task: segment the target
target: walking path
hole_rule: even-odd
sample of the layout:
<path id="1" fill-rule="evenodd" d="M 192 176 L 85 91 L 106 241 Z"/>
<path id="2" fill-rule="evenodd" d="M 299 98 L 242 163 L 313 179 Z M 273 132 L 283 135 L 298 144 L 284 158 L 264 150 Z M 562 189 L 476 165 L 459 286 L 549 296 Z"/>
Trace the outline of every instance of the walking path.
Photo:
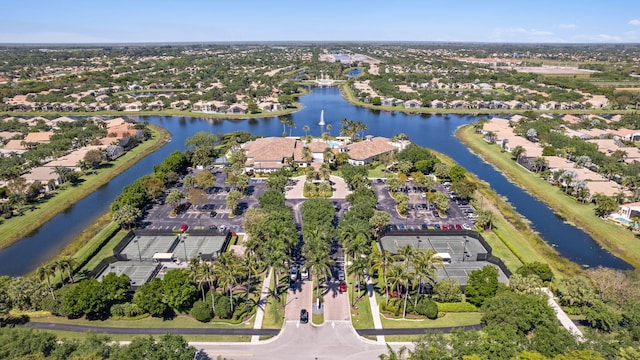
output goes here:
<path id="1" fill-rule="evenodd" d="M 574 323 L 567 315 L 557 303 L 554 298 L 553 293 L 546 287 L 541 289 L 548 297 L 548 303 L 550 307 L 554 310 L 558 319 L 561 323 L 569 332 L 572 335 L 580 342 L 584 342 L 585 340 L 582 333 L 579 329 Z"/>
<path id="2" fill-rule="evenodd" d="M 274 269 L 270 268 L 267 275 L 264 280 L 262 285 L 258 307 L 256 312 L 256 316 L 253 329 L 261 329 L 267 302 L 267 297 L 269 293 L 269 286 L 272 274 Z M 251 343 L 257 343 L 260 339 L 260 335 L 253 335 L 251 339 Z"/>
<path id="3" fill-rule="evenodd" d="M 383 329 L 382 324 L 380 319 L 379 308 L 376 297 L 375 298 L 374 287 L 370 276 L 367 276 L 366 279 L 367 289 L 369 296 L 369 302 L 373 319 L 374 327 L 376 329 Z M 385 339 L 384 335 L 376 334 L 376 338 L 378 343 L 385 343 Z"/>

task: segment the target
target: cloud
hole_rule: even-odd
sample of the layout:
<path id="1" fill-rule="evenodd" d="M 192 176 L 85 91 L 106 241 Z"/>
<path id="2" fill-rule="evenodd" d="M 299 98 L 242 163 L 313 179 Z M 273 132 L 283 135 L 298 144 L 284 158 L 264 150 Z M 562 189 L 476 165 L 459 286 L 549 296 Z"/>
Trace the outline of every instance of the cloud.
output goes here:
<path id="1" fill-rule="evenodd" d="M 559 26 L 560 28 L 574 30 L 578 28 L 579 27 L 575 24 L 560 24 Z"/>
<path id="2" fill-rule="evenodd" d="M 0 33 L 0 43 L 107 43 L 112 42 L 108 39 L 83 34 L 60 32 L 38 32 L 36 33 Z"/>
<path id="3" fill-rule="evenodd" d="M 557 37 L 553 32 L 535 29 L 528 29 L 520 27 L 516 27 L 512 28 L 495 28 L 491 36 L 492 41 L 505 42 L 563 42 L 565 41 Z"/>
<path id="4" fill-rule="evenodd" d="M 629 21 L 629 24 L 632 25 L 636 26 L 640 26 L 640 18 L 636 19 L 633 19 Z"/>

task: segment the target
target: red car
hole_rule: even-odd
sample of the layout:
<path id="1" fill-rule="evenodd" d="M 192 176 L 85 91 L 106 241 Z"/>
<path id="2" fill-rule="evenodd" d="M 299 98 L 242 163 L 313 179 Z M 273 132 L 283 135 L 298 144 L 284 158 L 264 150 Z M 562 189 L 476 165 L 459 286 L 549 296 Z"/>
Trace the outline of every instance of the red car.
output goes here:
<path id="1" fill-rule="evenodd" d="M 347 285 L 345 281 L 343 280 L 344 281 L 340 281 L 339 285 L 339 289 L 340 293 L 343 293 L 347 291 Z"/>
<path id="2" fill-rule="evenodd" d="M 188 229 L 188 224 L 184 223 L 183 223 L 180 228 L 180 231 L 184 232 L 185 231 Z"/>
<path id="3" fill-rule="evenodd" d="M 462 226 L 459 224 L 455 224 L 455 229 L 458 230 L 462 230 Z"/>

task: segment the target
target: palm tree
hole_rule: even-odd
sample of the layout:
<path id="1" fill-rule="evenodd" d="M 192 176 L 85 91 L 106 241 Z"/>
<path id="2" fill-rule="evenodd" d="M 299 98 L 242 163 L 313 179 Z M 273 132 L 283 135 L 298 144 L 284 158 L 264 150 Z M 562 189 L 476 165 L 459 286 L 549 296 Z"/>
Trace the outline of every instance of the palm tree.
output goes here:
<path id="1" fill-rule="evenodd" d="M 196 283 L 202 294 L 202 300 L 205 301 L 206 299 L 204 290 L 205 286 L 204 286 L 206 281 L 203 276 L 202 271 L 203 266 L 202 266 L 200 261 L 197 257 L 193 257 L 188 261 L 189 265 L 189 274 L 191 279 Z"/>
<path id="2" fill-rule="evenodd" d="M 335 155 L 331 148 L 327 147 L 323 152 L 323 161 L 326 162 L 331 162 L 335 159 Z"/>
<path id="3" fill-rule="evenodd" d="M 62 271 L 66 270 L 67 272 L 69 282 L 73 283 L 74 282 L 73 275 L 73 269 L 77 266 L 77 262 L 74 258 L 70 256 L 65 256 L 67 257 L 64 257 L 58 261 L 60 266 L 60 271 Z"/>
<path id="4" fill-rule="evenodd" d="M 287 271 L 288 269 L 285 262 L 288 258 L 286 248 L 283 242 L 271 240 L 267 243 L 265 257 L 266 262 L 271 265 L 274 272 L 274 297 L 279 300 L 279 280 L 281 271 Z"/>
<path id="5" fill-rule="evenodd" d="M 224 252 L 217 260 L 218 263 L 216 275 L 218 280 L 224 288 L 228 291 L 230 303 L 231 311 L 233 311 L 233 289 L 237 284 L 244 270 L 243 265 L 239 258 L 232 252 Z"/>
<path id="6" fill-rule="evenodd" d="M 258 276 L 260 270 L 263 269 L 263 263 L 257 253 L 248 249 L 244 254 L 244 264 L 247 271 L 247 298 L 249 297 L 250 289 L 251 289 L 252 275 Z"/>
<path id="7" fill-rule="evenodd" d="M 415 255 L 413 261 L 413 266 L 418 284 L 414 307 L 416 306 L 422 288 L 425 281 L 433 286 L 436 281 L 437 268 L 436 265 L 442 264 L 442 258 L 435 256 L 436 251 L 432 249 L 420 249 Z"/>
<path id="8" fill-rule="evenodd" d="M 39 267 L 36 271 L 36 275 L 40 281 L 45 281 L 46 279 L 51 294 L 54 301 L 55 297 L 51 283 L 50 277 L 55 275 L 55 267 L 50 264 L 48 265 L 43 265 Z"/>
<path id="9" fill-rule="evenodd" d="M 330 257 L 328 251 L 314 251 L 310 253 L 309 252 L 306 263 L 312 275 L 316 277 L 316 293 L 318 297 L 318 302 L 320 297 L 320 277 L 323 276 L 326 278 L 331 272 L 331 266 L 335 263 Z"/>
<path id="10" fill-rule="evenodd" d="M 388 287 L 387 276 L 387 272 L 389 268 L 397 259 L 398 257 L 385 250 L 374 252 L 369 258 L 370 273 L 381 272 L 385 290 L 386 304 L 388 304 L 389 299 L 387 285 Z"/>
<path id="11" fill-rule="evenodd" d="M 398 255 L 402 261 L 403 262 L 403 266 L 406 270 L 407 269 L 410 262 L 412 262 L 417 253 L 417 249 L 410 245 L 405 245 L 407 246 L 403 246 L 398 249 Z"/>
<path id="12" fill-rule="evenodd" d="M 330 177 L 331 171 L 327 163 L 323 163 L 320 167 L 318 172 L 321 179 L 328 181 Z"/>
<path id="13" fill-rule="evenodd" d="M 304 146 L 302 150 L 302 157 L 304 161 L 311 161 L 312 159 L 312 152 L 310 148 L 306 146 Z"/>
<path id="14" fill-rule="evenodd" d="M 308 135 L 308 131 L 310 130 L 310 128 L 308 125 L 304 125 L 302 129 L 303 129 L 304 132 L 305 130 L 305 137 L 309 136 Z"/>
<path id="15" fill-rule="evenodd" d="M 355 275 L 356 279 L 356 287 L 358 291 L 358 298 L 360 298 L 360 292 L 361 288 L 360 283 L 360 276 L 368 269 L 367 262 L 367 257 L 358 257 L 353 259 L 353 260 L 347 269 L 347 273 L 351 275 Z M 352 306 L 355 303 L 354 298 L 354 294 L 352 294 Z"/>
<path id="16" fill-rule="evenodd" d="M 330 133 L 332 129 L 333 128 L 331 124 L 327 124 L 326 127 L 326 129 L 330 136 Z"/>
<path id="17" fill-rule="evenodd" d="M 398 360 L 406 358 L 404 356 L 405 352 L 408 352 L 408 349 L 404 346 L 400 347 L 397 352 L 393 350 L 389 344 L 386 344 L 386 345 L 388 349 L 388 353 L 379 355 L 379 359 L 382 360 Z"/>
<path id="18" fill-rule="evenodd" d="M 519 145 L 513 148 L 511 152 L 515 159 L 517 163 L 522 155 L 523 157 L 526 153 L 526 149 L 523 147 Z"/>

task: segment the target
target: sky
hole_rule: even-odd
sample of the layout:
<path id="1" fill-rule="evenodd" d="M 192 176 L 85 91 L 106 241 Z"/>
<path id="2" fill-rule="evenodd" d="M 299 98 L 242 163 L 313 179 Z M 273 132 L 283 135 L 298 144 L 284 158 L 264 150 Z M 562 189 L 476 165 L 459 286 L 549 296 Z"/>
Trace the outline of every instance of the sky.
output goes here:
<path id="1" fill-rule="evenodd" d="M 85 0 L 28 0 L 12 1 L 4 0 L 2 6 L 3 15 L 0 21 L 0 43 L 118 43 L 171 42 L 339 41 L 479 42 L 540 43 L 640 43 L 640 0 L 553 0 L 394 0 L 215 0 L 111 0 L 107 1 Z"/>

